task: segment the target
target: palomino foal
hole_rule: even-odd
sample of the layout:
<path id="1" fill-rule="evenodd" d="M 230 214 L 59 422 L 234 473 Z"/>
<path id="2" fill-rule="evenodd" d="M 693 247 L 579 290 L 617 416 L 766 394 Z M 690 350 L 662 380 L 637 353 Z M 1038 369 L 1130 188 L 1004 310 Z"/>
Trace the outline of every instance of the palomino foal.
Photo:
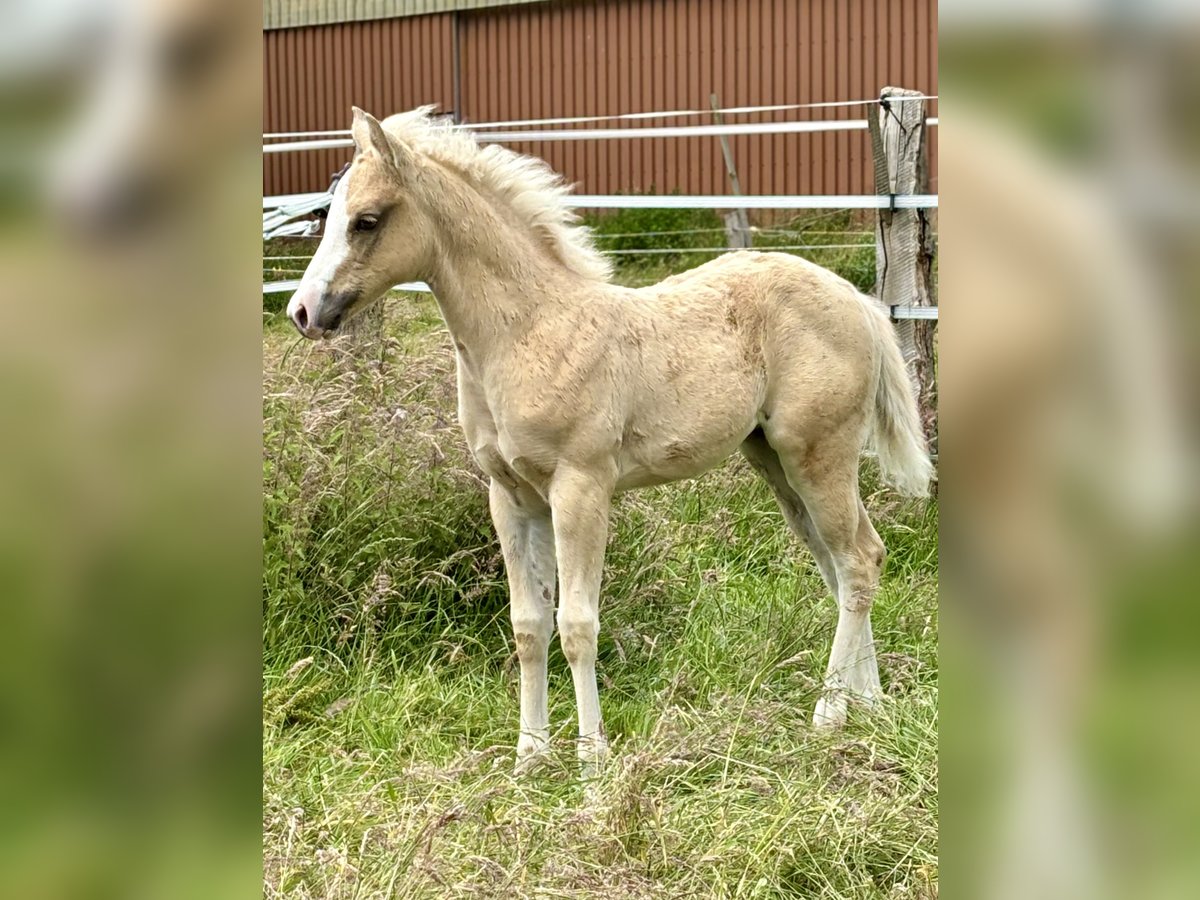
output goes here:
<path id="1" fill-rule="evenodd" d="M 355 108 L 352 129 L 357 155 L 337 187 L 322 240 L 287 311 L 307 338 L 325 337 L 396 283 L 424 279 L 432 288 L 456 347 L 460 419 L 476 461 L 491 480 L 490 505 L 510 580 L 512 621 L 521 674 L 518 765 L 526 767 L 548 748 L 546 661 L 555 618 L 574 682 L 579 724 L 578 754 L 589 772 L 607 752 L 595 677 L 600 587 L 611 499 L 616 491 L 698 476 L 740 449 L 770 485 L 790 527 L 807 543 L 840 609 L 823 693 L 814 714 L 815 725 L 840 725 L 851 697 L 870 704 L 881 692 L 869 616 L 885 552 L 858 495 L 858 463 L 869 440 L 890 483 L 911 495 L 925 494 L 931 472 L 908 379 L 889 321 L 877 303 L 824 268 L 787 254 L 736 252 L 637 291 L 610 284 L 608 266 L 562 201 L 568 190 L 546 164 L 492 145 L 481 147 L 467 134 L 430 120 L 428 108 L 389 118 L 383 124 Z"/>

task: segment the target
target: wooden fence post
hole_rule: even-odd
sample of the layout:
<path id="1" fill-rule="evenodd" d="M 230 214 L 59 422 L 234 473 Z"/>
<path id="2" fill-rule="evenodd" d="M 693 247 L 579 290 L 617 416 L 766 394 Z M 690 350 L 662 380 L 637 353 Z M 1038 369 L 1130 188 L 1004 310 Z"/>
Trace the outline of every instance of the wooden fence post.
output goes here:
<path id="1" fill-rule="evenodd" d="M 901 209 L 885 208 L 878 210 L 876 233 L 877 262 L 876 297 L 893 312 L 900 345 L 918 398 L 922 422 L 931 451 L 936 453 L 937 419 L 936 360 L 934 350 L 934 321 L 919 317 L 914 308 L 935 306 L 932 297 L 932 243 L 929 210 L 922 209 Z M 876 194 L 887 197 L 929 193 L 928 150 L 926 142 L 926 104 L 922 97 L 919 92 L 887 86 L 881 92 L 879 106 L 868 110 L 868 121 L 874 157 Z"/>
<path id="2" fill-rule="evenodd" d="M 743 208 L 732 210 L 724 216 L 727 244 L 731 249 L 747 249 L 752 247 L 751 233 L 747 211 Z M 728 138 L 724 135 L 719 136 L 728 175 L 730 179 L 733 193 L 738 196 L 742 195 L 740 183 Z M 714 92 L 709 95 L 715 124 L 723 124 L 718 95 Z"/>

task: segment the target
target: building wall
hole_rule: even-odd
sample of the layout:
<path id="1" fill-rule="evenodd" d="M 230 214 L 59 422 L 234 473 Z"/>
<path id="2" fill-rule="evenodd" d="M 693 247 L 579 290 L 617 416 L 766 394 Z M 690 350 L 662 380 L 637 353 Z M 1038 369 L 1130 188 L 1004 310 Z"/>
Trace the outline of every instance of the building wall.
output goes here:
<path id="1" fill-rule="evenodd" d="M 345 129 L 352 103 L 381 116 L 424 103 L 436 103 L 468 122 L 707 108 L 713 91 L 725 107 L 872 98 L 887 84 L 937 93 L 937 5 L 931 0 L 583 0 L 264 32 L 264 131 Z M 587 194 L 643 191 L 721 194 L 730 192 L 717 137 L 617 141 L 531 142 L 510 146 L 543 157 Z M 744 193 L 855 194 L 873 192 L 869 138 L 865 131 L 731 137 L 734 156 Z M 351 151 L 283 153 L 264 157 L 264 192 L 274 194 L 323 189 Z M 798 118 L 862 118 L 863 109 L 854 107 L 737 117 L 731 121 L 782 121 Z M 704 124 L 705 118 L 645 120 L 634 125 Z M 937 129 L 931 129 L 932 171 L 936 187 Z M 456 98 L 454 67 L 456 39 L 460 69 Z"/>
<path id="2" fill-rule="evenodd" d="M 452 13 L 269 31 L 264 33 L 263 127 L 265 133 L 299 131 L 348 129 L 353 104 L 380 116 L 426 103 L 436 103 L 448 109 L 452 107 L 453 91 L 452 54 Z M 322 150 L 263 155 L 265 196 L 326 189 L 331 177 L 350 157 L 350 150 Z"/>

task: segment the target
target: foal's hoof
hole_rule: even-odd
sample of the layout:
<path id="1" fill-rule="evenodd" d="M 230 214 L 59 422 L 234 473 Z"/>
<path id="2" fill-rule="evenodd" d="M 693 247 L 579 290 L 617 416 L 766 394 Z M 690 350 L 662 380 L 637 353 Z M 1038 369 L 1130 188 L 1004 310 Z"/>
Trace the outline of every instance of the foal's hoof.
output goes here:
<path id="1" fill-rule="evenodd" d="M 609 754 L 608 742 L 602 737 L 597 739 L 581 740 L 578 751 L 581 779 L 585 781 L 590 781 L 599 777 L 602 773 Z"/>
<path id="2" fill-rule="evenodd" d="M 815 728 L 832 729 L 840 728 L 846 723 L 849 703 L 852 701 L 858 706 L 869 710 L 878 708 L 886 697 L 881 690 L 869 689 L 864 693 L 856 694 L 845 689 L 838 689 L 827 693 L 817 701 L 813 717 L 813 724 Z"/>
<path id="3" fill-rule="evenodd" d="M 821 729 L 834 729 L 839 728 L 845 724 L 847 717 L 847 700 L 844 694 L 839 694 L 831 696 L 819 698 L 813 716 L 813 727 Z"/>
<path id="4" fill-rule="evenodd" d="M 548 766 L 551 758 L 548 733 L 522 733 L 519 738 L 516 751 L 515 775 L 523 776 Z"/>
<path id="5" fill-rule="evenodd" d="M 551 755 L 548 749 L 542 749 L 523 753 L 518 752 L 513 774 L 519 777 L 527 776 L 549 767 L 551 762 Z"/>

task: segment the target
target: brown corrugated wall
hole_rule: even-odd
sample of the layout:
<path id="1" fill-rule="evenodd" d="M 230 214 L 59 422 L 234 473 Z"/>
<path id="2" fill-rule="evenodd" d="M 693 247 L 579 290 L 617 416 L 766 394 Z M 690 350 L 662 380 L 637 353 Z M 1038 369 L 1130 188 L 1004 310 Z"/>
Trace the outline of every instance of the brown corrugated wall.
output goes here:
<path id="1" fill-rule="evenodd" d="M 594 0 L 527 5 L 499 9 L 265 32 L 264 131 L 346 129 L 352 103 L 382 116 L 426 102 L 453 109 L 455 16 L 460 60 L 459 117 L 467 122 L 707 108 L 713 91 L 724 107 L 863 99 L 889 83 L 937 94 L 937 0 Z M 513 148 L 543 157 L 587 193 L 644 191 L 721 194 L 729 191 L 718 138 L 521 143 Z M 868 133 L 850 132 L 732 137 L 732 149 L 745 194 L 859 194 L 873 191 Z M 350 153 L 316 151 L 264 157 L 264 191 L 270 195 L 321 189 Z M 738 116 L 731 122 L 863 118 L 861 107 Z M 705 119 L 650 119 L 631 126 L 703 124 Z M 936 128 L 931 130 L 932 170 L 936 189 Z"/>
<path id="2" fill-rule="evenodd" d="M 452 15 L 447 14 L 319 26 L 264 32 L 264 133 L 348 129 L 352 105 L 381 115 L 431 102 L 450 110 L 453 98 L 452 43 Z M 347 150 L 317 150 L 264 155 L 264 195 L 271 195 L 323 190 L 351 153 Z"/>

